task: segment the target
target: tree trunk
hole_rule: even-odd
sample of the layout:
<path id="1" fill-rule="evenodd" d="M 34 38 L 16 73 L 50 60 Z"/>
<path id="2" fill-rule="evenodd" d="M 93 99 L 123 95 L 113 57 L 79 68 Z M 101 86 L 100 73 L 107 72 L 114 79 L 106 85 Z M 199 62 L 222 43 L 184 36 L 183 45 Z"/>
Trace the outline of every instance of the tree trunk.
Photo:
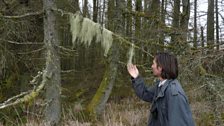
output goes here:
<path id="1" fill-rule="evenodd" d="M 126 19 L 126 34 L 128 37 L 132 37 L 132 25 L 133 21 L 132 23 L 132 18 L 131 14 L 128 13 L 126 17 L 127 21 Z M 130 13 L 132 10 L 132 0 L 128 0 L 127 3 L 127 8 Z"/>
<path id="2" fill-rule="evenodd" d="M 61 73 L 60 63 L 60 59 L 58 55 L 58 53 L 55 47 L 59 45 L 58 34 L 56 28 L 55 29 L 56 23 L 56 19 L 55 15 L 52 10 L 52 9 L 56 7 L 55 2 L 55 0 L 43 0 L 43 8 L 45 13 L 44 20 L 44 42 L 47 49 L 46 67 L 47 75 L 49 82 L 46 86 L 46 100 L 48 104 L 47 103 L 45 114 L 45 121 L 46 121 L 48 125 L 58 125 L 60 120 L 61 114 L 61 109 L 60 92 L 61 82 L 61 78 L 60 71 Z"/>
<path id="3" fill-rule="evenodd" d="M 194 37 L 193 42 L 194 48 L 197 48 L 197 0 L 195 0 L 194 3 Z"/>
<path id="4" fill-rule="evenodd" d="M 151 35 L 150 39 L 151 39 L 158 44 L 163 44 L 163 41 L 159 39 L 161 39 L 161 37 L 162 33 L 159 30 L 160 25 L 158 25 L 162 22 L 160 22 L 162 18 L 159 17 L 161 17 L 160 14 L 161 14 L 160 11 L 160 1 L 158 0 L 152 0 L 151 6 L 152 20 L 150 22 L 151 29 L 150 30 L 150 35 Z M 158 49 L 154 50 L 156 49 L 152 49 L 153 51 L 151 52 L 155 52 L 162 51 L 163 49 L 157 46 L 156 48 Z"/>
<path id="5" fill-rule="evenodd" d="M 108 100 L 113 88 L 117 74 L 118 65 L 119 57 L 119 49 L 118 42 L 113 42 L 111 49 L 111 50 L 109 53 L 109 59 L 108 63 L 109 63 L 106 68 L 103 79 L 96 93 L 87 108 L 87 111 L 94 115 L 100 116 L 102 113 Z M 119 23 L 114 21 L 113 19 L 116 17 L 117 18 L 122 20 L 120 21 L 123 21 L 121 15 L 121 8 L 119 7 L 123 7 L 123 1 L 119 1 L 109 0 L 108 3 L 108 25 L 108 29 L 115 32 L 115 28 L 117 27 L 118 29 L 116 30 L 119 30 Z M 115 10 L 119 11 L 120 12 L 116 12 L 116 16 L 115 14 Z M 116 4 L 116 9 L 115 7 Z"/>
<path id="6" fill-rule="evenodd" d="M 218 0 L 214 1 L 216 2 L 215 9 L 216 7 L 215 11 L 216 9 L 215 15 L 216 13 L 216 43 L 217 47 L 216 45 L 217 50 L 219 50 L 219 19 L 218 15 L 219 17 L 218 12 L 219 14 L 218 7 Z"/>
<path id="7" fill-rule="evenodd" d="M 166 8 L 165 7 L 167 6 L 165 6 L 167 2 L 167 0 L 162 0 L 161 5 L 161 13 L 160 22 L 160 26 L 159 24 L 161 31 L 160 29 L 160 34 L 159 32 L 160 36 L 159 42 L 163 47 L 164 45 L 164 41 L 165 37 L 163 28 L 167 27 L 166 26 L 165 21 Z M 161 48 L 161 51 L 165 49 Z"/>
<path id="8" fill-rule="evenodd" d="M 135 44 L 139 46 L 140 44 L 141 48 L 145 48 L 143 47 L 144 43 L 143 42 L 137 41 L 137 40 L 141 38 L 141 31 L 142 27 L 141 29 L 142 24 L 141 20 L 142 18 L 137 15 L 136 14 L 134 21 L 135 19 L 135 31 L 134 29 L 135 33 L 134 31 L 135 37 Z M 141 52 L 140 51 L 136 51 L 136 58 L 135 60 L 137 64 L 137 61 L 140 65 L 141 64 L 143 60 L 143 56 Z M 142 10 L 142 0 L 136 0 L 135 7 L 135 11 L 137 12 L 141 12 Z"/>
<path id="9" fill-rule="evenodd" d="M 136 14 L 135 21 L 135 36 L 136 38 L 140 38 L 140 37 L 141 32 L 140 34 L 141 27 L 141 17 L 140 17 L 137 15 Z M 142 0 L 136 0 L 136 6 L 135 10 L 138 12 L 141 12 L 142 10 Z"/>
<path id="10" fill-rule="evenodd" d="M 83 17 L 88 17 L 88 0 L 84 0 L 83 13 Z"/>
<path id="11" fill-rule="evenodd" d="M 118 58 L 119 52 L 118 54 L 116 43 L 114 43 L 111 48 L 111 52 L 109 61 L 110 63 L 108 67 L 107 67 L 105 72 L 104 75 L 102 82 L 100 83 L 100 87 L 98 88 L 96 93 L 90 103 L 87 108 L 87 111 L 95 116 L 100 116 L 102 113 L 108 100 L 110 95 L 113 88 L 117 73 L 118 63 L 117 65 Z"/>
<path id="12" fill-rule="evenodd" d="M 104 24 L 104 20 L 105 14 L 104 16 L 105 12 L 105 8 L 106 6 L 105 2 L 106 4 L 105 0 L 103 0 L 103 4 L 102 13 L 100 16 L 100 24 L 103 25 Z M 101 10 L 100 9 L 100 11 L 101 11 Z"/>
<path id="13" fill-rule="evenodd" d="M 93 21 L 96 22 L 97 22 L 98 13 L 98 9 L 99 1 L 97 0 L 93 0 Z"/>
<path id="14" fill-rule="evenodd" d="M 182 31 L 181 35 L 180 40 L 182 42 L 186 42 L 187 40 L 188 27 L 190 15 L 190 0 L 182 0 L 183 8 L 182 6 L 183 11 L 181 15 L 180 23 L 181 33 Z"/>
<path id="15" fill-rule="evenodd" d="M 179 39 L 178 41 L 179 32 L 179 28 L 180 16 L 180 0 L 175 0 L 174 3 L 173 13 L 173 17 L 172 26 L 174 30 L 173 33 L 173 35 L 171 35 L 171 44 L 174 45 L 176 44 L 174 43 L 178 43 Z"/>
<path id="16" fill-rule="evenodd" d="M 79 0 L 74 0 L 74 7 L 75 11 L 80 11 L 79 4 Z"/>
<path id="17" fill-rule="evenodd" d="M 203 27 L 199 28 L 201 29 L 201 36 L 200 34 L 201 42 L 201 46 L 203 50 L 202 51 L 202 53 L 204 53 L 204 49 L 203 49 L 205 40 L 204 37 L 204 28 Z"/>
<path id="18" fill-rule="evenodd" d="M 214 0 L 208 0 L 208 4 L 207 19 L 207 44 L 210 49 L 213 49 L 214 47 L 213 48 L 214 44 Z"/>

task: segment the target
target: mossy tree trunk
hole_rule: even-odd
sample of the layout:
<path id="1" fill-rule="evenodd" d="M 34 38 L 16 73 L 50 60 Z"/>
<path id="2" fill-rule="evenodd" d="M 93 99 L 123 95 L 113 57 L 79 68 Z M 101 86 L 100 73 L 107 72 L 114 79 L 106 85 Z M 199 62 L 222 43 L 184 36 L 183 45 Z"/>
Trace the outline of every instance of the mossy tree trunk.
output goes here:
<path id="1" fill-rule="evenodd" d="M 52 9 L 56 7 L 56 5 L 55 0 L 43 0 L 43 8 L 45 13 L 44 20 L 44 42 L 47 50 L 46 53 L 47 53 L 46 57 L 46 66 L 47 78 L 49 79 L 49 83 L 47 83 L 46 88 L 46 100 L 47 104 L 45 112 L 45 120 L 47 123 L 47 125 L 59 125 L 59 123 L 61 115 L 61 109 L 60 92 L 61 82 L 61 78 L 60 71 L 61 73 L 60 63 L 60 59 L 57 51 L 56 48 L 59 44 L 58 35 L 56 28 L 56 17 Z"/>
<path id="2" fill-rule="evenodd" d="M 111 93 L 116 79 L 118 68 L 119 55 L 119 47 L 118 42 L 114 42 L 116 41 L 115 39 L 109 53 L 108 62 L 104 76 L 102 81 L 100 84 L 100 86 L 97 91 L 89 105 L 88 104 L 87 111 L 90 112 L 90 113 L 98 116 L 102 114 L 103 111 Z M 119 24 L 119 23 L 114 21 L 113 19 L 116 17 L 123 22 L 124 22 L 121 12 L 123 6 L 125 2 L 123 1 L 113 0 L 109 0 L 108 3 L 108 23 L 107 25 L 109 30 L 120 33 L 122 31 L 118 29 L 122 26 L 123 23 L 120 24 L 120 27 Z M 114 11 L 116 10 L 117 12 Z M 116 8 L 115 6 L 116 4 Z"/>
<path id="3" fill-rule="evenodd" d="M 118 56 L 119 54 L 117 50 L 117 46 L 116 43 L 114 43 L 111 48 L 110 54 L 109 57 L 109 62 L 110 62 L 106 69 L 105 73 L 104 74 L 103 80 L 101 81 L 100 86 L 97 90 L 97 91 L 87 108 L 87 111 L 95 116 L 100 116 L 102 113 L 108 100 L 113 88 L 117 73 L 118 66 L 118 62 L 117 62 L 119 57 Z"/>

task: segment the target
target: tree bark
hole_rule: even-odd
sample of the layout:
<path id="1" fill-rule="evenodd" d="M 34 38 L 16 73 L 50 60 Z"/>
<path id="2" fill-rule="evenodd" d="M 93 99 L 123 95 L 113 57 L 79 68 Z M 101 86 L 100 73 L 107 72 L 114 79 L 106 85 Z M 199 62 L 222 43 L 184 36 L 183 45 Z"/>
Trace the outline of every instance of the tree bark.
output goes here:
<path id="1" fill-rule="evenodd" d="M 161 9 L 160 24 L 160 30 L 161 28 L 159 35 L 160 33 L 160 35 L 159 43 L 162 45 L 164 45 L 164 41 L 165 37 L 164 33 L 163 28 L 165 28 L 166 25 L 165 22 L 166 8 L 167 0 L 162 0 L 161 3 Z M 160 49 L 163 50 L 165 49 Z"/>
<path id="2" fill-rule="evenodd" d="M 202 53 L 204 53 L 204 49 L 203 49 L 205 41 L 204 32 L 204 28 L 202 27 L 200 27 L 201 33 L 200 37 L 201 41 Z"/>
<path id="3" fill-rule="evenodd" d="M 97 22 L 98 13 L 98 9 L 99 1 L 97 0 L 93 0 L 93 21 L 96 22 Z"/>
<path id="4" fill-rule="evenodd" d="M 208 0 L 208 4 L 207 19 L 207 44 L 211 50 L 212 49 L 215 48 L 213 47 L 214 43 L 214 22 L 215 24 L 214 19 L 214 0 Z"/>
<path id="5" fill-rule="evenodd" d="M 139 17 L 137 14 L 134 18 L 135 24 L 134 23 L 135 28 L 134 31 L 135 43 L 136 45 L 140 45 L 142 49 L 143 47 L 144 49 L 143 45 L 144 47 L 144 43 L 139 41 L 136 41 L 141 38 L 142 20 L 141 22 L 142 18 L 143 17 Z M 142 10 L 142 0 L 136 0 L 135 7 L 135 11 L 137 12 L 141 12 Z M 140 51 L 136 51 L 136 59 L 134 59 L 135 61 L 141 64 L 141 63 L 143 60 L 143 56 L 141 52 Z"/>
<path id="6" fill-rule="evenodd" d="M 181 33 L 182 31 L 181 35 L 180 40 L 182 42 L 186 42 L 187 40 L 188 27 L 190 15 L 190 0 L 182 0 L 182 5 L 183 3 L 182 11 L 183 9 L 181 16 L 180 23 Z"/>
<path id="7" fill-rule="evenodd" d="M 175 43 L 178 43 L 178 36 L 179 32 L 178 32 L 180 24 L 179 25 L 180 19 L 180 0 L 175 0 L 174 3 L 173 13 L 173 17 L 172 26 L 174 30 L 173 33 L 173 35 L 171 35 L 171 44 L 174 44 L 175 46 Z"/>
<path id="8" fill-rule="evenodd" d="M 88 0 L 84 0 L 83 13 L 83 17 L 88 17 Z"/>
<path id="9" fill-rule="evenodd" d="M 118 67 L 119 55 L 119 49 L 118 42 L 113 42 L 112 46 L 109 53 L 108 63 L 104 75 L 103 79 L 97 91 L 89 105 L 88 104 L 87 111 L 89 112 L 95 116 L 100 116 L 105 108 L 105 106 L 108 100 L 111 93 L 116 79 Z M 123 31 L 118 28 L 120 27 L 118 21 L 116 23 L 114 19 L 115 17 L 122 20 L 120 21 L 125 21 L 123 20 L 122 19 L 121 12 L 122 6 L 123 8 L 124 1 L 113 0 L 109 0 L 108 3 L 108 25 L 108 29 L 114 32 L 117 30 L 119 34 L 120 33 Z M 117 11 L 115 14 L 115 10 Z M 116 8 L 115 6 L 116 4 Z"/>
<path id="10" fill-rule="evenodd" d="M 127 21 L 126 19 L 126 34 L 128 37 L 132 37 L 132 18 L 131 14 L 128 13 L 126 17 Z M 132 9 L 132 0 L 128 0 L 127 3 L 127 7 L 128 11 L 130 11 L 131 13 Z"/>
<path id="11" fill-rule="evenodd" d="M 219 14 L 218 7 L 218 0 L 215 0 L 215 4 L 216 2 L 215 6 L 216 10 L 215 8 L 216 12 L 215 11 L 216 16 L 216 46 L 217 44 L 216 49 L 219 50 L 219 17 L 218 12 Z"/>
<path id="12" fill-rule="evenodd" d="M 56 23 L 56 19 L 55 15 L 52 10 L 52 9 L 56 7 L 55 2 L 55 0 L 43 0 L 43 8 L 45 13 L 44 20 L 44 42 L 47 49 L 46 61 L 46 65 L 47 77 L 49 79 L 49 83 L 46 86 L 46 98 L 47 104 L 45 114 L 45 121 L 46 121 L 48 125 L 59 125 L 59 123 L 61 115 L 61 109 L 60 92 L 61 82 L 61 78 L 60 71 L 61 73 L 60 63 L 60 59 L 57 51 L 55 47 L 59 45 L 58 34 L 56 28 L 55 29 Z"/>
<path id="13" fill-rule="evenodd" d="M 193 42 L 194 48 L 197 48 L 197 0 L 195 0 L 194 3 L 194 37 Z"/>

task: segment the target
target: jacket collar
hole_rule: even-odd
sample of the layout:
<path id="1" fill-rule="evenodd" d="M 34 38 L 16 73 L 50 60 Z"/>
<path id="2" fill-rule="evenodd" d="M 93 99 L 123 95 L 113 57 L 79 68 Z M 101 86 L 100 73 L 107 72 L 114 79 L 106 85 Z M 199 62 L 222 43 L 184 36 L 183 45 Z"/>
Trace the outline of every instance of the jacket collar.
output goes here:
<path id="1" fill-rule="evenodd" d="M 167 80 L 166 81 L 161 87 L 157 87 L 160 88 L 161 88 L 158 93 L 157 97 L 155 98 L 158 99 L 160 97 L 164 97 L 164 93 L 171 81 L 174 81 L 171 79 Z"/>

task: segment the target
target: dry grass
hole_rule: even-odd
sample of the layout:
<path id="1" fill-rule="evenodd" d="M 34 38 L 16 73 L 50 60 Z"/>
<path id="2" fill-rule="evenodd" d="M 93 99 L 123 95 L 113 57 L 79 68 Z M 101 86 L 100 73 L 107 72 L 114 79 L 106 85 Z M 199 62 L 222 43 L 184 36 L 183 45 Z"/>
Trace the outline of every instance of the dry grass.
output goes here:
<path id="1" fill-rule="evenodd" d="M 108 103 L 102 116 L 102 118 L 98 119 L 90 119 L 86 118 L 84 113 L 82 113 L 83 108 L 82 104 L 78 103 L 73 104 L 75 105 L 69 106 L 63 106 L 62 116 L 62 120 L 61 125 L 66 126 L 146 126 L 147 124 L 149 113 L 149 104 L 140 100 L 141 99 L 139 99 L 135 97 L 133 98 L 128 98 L 117 103 L 113 101 L 108 102 Z M 194 118 L 197 126 L 212 126 L 214 123 L 214 112 L 212 112 L 212 107 L 209 103 L 205 101 L 195 102 L 194 103 L 195 99 L 192 99 L 191 106 Z M 21 124 L 21 120 L 19 123 L 14 123 L 22 126 L 48 126 L 45 124 L 40 122 L 42 118 L 31 118 L 27 113 L 26 123 Z M 0 126 L 4 125 L 0 123 Z M 224 114 L 223 110 L 219 110 L 223 112 Z"/>

